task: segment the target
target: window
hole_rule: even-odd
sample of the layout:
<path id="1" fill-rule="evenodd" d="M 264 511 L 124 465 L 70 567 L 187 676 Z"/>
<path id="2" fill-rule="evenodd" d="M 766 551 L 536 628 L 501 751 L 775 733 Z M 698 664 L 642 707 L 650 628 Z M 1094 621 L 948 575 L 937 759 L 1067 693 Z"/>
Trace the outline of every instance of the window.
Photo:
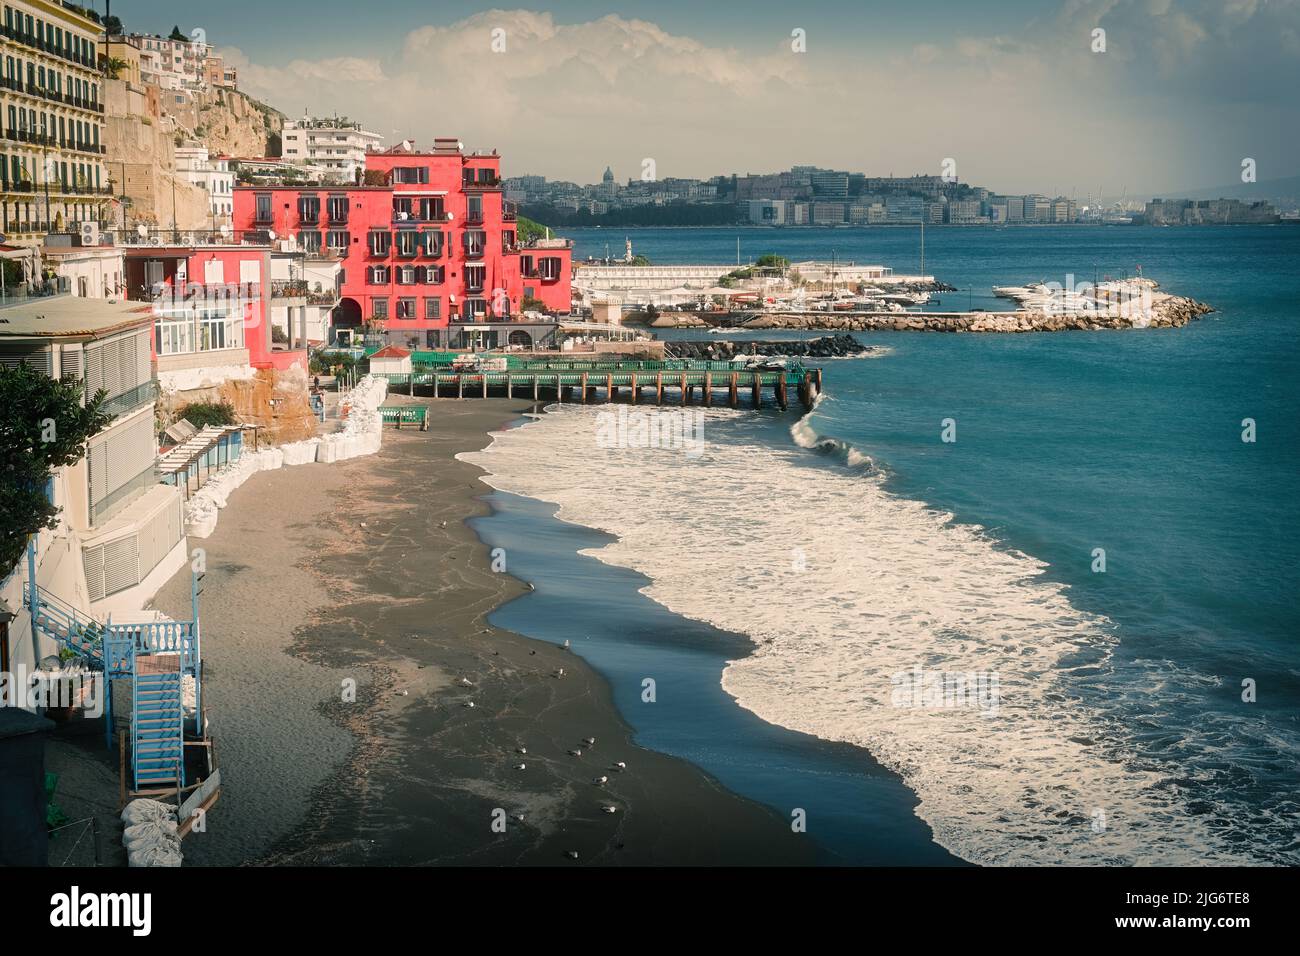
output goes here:
<path id="1" fill-rule="evenodd" d="M 479 223 L 483 222 L 483 208 L 482 197 L 479 195 L 472 195 L 468 197 L 467 217 L 467 221 L 475 223 Z"/>
<path id="2" fill-rule="evenodd" d="M 350 244 L 350 239 L 348 231 L 331 230 L 326 233 L 326 245 L 331 250 L 337 250 L 345 254 Z"/>
<path id="3" fill-rule="evenodd" d="M 426 269 L 426 284 L 442 284 L 445 280 L 445 267 L 441 266 L 428 266 Z"/>
<path id="4" fill-rule="evenodd" d="M 397 255 L 404 257 L 413 257 L 417 255 L 419 250 L 419 234 L 411 230 L 400 230 L 397 234 Z"/>
<path id="5" fill-rule="evenodd" d="M 393 167 L 393 182 L 397 184 L 427 184 L 429 180 L 429 167 Z"/>
<path id="6" fill-rule="evenodd" d="M 314 223 L 320 220 L 320 201 L 319 197 L 313 196 L 301 196 L 298 200 L 298 210 L 300 221 Z"/>
<path id="7" fill-rule="evenodd" d="M 408 285 L 416 284 L 416 269 L 411 266 L 403 266 L 397 269 L 397 284 Z"/>
<path id="8" fill-rule="evenodd" d="M 368 284 L 385 285 L 390 282 L 390 272 L 388 266 L 372 266 L 367 271 Z"/>
<path id="9" fill-rule="evenodd" d="M 443 249 L 443 235 L 441 231 L 427 231 L 421 234 L 425 256 L 431 258 L 437 258 L 441 257 Z"/>
<path id="10" fill-rule="evenodd" d="M 419 200 L 418 210 L 420 219 L 428 222 L 445 220 L 444 201 L 442 197 L 426 197 Z"/>
<path id="11" fill-rule="evenodd" d="M 424 299 L 425 309 L 425 320 L 436 320 L 441 318 L 441 299 L 438 297 L 427 297 Z"/>
<path id="12" fill-rule="evenodd" d="M 397 305 L 397 319 L 414 319 L 416 316 L 416 300 L 413 298 L 399 298 Z"/>
<path id="13" fill-rule="evenodd" d="M 369 234 L 369 247 L 371 256 L 383 257 L 387 256 L 391 248 L 392 238 L 391 233 L 384 231 L 371 231 Z"/>
<path id="14" fill-rule="evenodd" d="M 373 298 L 371 302 L 372 317 L 379 319 L 388 319 L 388 300 L 385 298 Z"/>
<path id="15" fill-rule="evenodd" d="M 348 221 L 348 198 L 345 196 L 330 196 L 327 203 L 329 220 L 331 223 L 346 224 Z"/>
<path id="16" fill-rule="evenodd" d="M 467 265 L 464 272 L 467 291 L 482 291 L 484 287 L 486 275 L 486 267 L 483 265 Z"/>
<path id="17" fill-rule="evenodd" d="M 299 241 L 302 248 L 306 253 L 316 254 L 321 251 L 321 232 L 318 230 L 307 230 L 299 232 Z"/>
<path id="18" fill-rule="evenodd" d="M 463 239 L 466 257 L 478 258 L 483 255 L 486 238 L 486 233 L 481 230 L 467 230 L 464 234 Z"/>
<path id="19" fill-rule="evenodd" d="M 272 219 L 272 196 L 269 194 L 256 194 L 256 206 L 255 221 L 259 223 L 269 223 Z"/>

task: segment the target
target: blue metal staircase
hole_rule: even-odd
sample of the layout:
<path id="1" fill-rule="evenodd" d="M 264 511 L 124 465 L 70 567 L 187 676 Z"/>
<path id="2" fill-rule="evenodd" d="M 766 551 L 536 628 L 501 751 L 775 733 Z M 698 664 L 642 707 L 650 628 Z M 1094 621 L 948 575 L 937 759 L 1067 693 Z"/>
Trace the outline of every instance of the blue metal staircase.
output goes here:
<path id="1" fill-rule="evenodd" d="M 206 737 L 202 712 L 197 576 L 192 585 L 193 621 L 102 622 L 78 612 L 75 608 L 36 585 L 35 547 L 29 542 L 28 562 L 29 574 L 25 598 L 34 629 L 84 658 L 90 670 L 104 673 L 105 735 L 111 748 L 114 726 L 110 681 L 118 677 L 131 680 L 130 734 L 133 790 L 184 787 L 186 717 L 183 694 L 186 676 L 194 680 L 194 706 L 189 729 L 200 739 Z"/>
<path id="2" fill-rule="evenodd" d="M 131 741 L 134 789 L 174 786 L 179 789 L 185 785 L 184 750 L 184 713 L 182 701 L 182 672 L 178 669 L 163 670 L 169 665 L 160 657 L 148 659 L 154 666 L 143 670 L 137 669 L 132 687 Z"/>

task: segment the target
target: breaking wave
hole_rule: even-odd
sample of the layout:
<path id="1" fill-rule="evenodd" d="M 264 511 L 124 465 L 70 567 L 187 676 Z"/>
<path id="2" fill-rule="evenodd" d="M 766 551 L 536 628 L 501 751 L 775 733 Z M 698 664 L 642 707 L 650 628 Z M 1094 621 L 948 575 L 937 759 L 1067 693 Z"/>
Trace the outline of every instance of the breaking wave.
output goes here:
<path id="1" fill-rule="evenodd" d="M 561 519 L 613 533 L 618 539 L 589 553 L 605 562 L 635 569 L 649 577 L 648 596 L 678 613 L 752 638 L 753 652 L 725 667 L 721 684 L 740 704 L 774 725 L 864 747 L 900 775 L 919 798 L 918 811 L 943 847 L 980 864 L 1160 864 L 1295 863 L 1295 842 L 1286 804 L 1241 815 L 1221 777 L 1235 730 L 1151 729 L 1152 696 L 1189 694 L 1217 677 L 1189 673 L 1167 660 L 1115 666 L 1113 626 L 1072 606 L 1061 586 L 1045 578 L 1043 562 L 1001 546 L 980 529 L 886 490 L 879 470 L 860 467 L 871 459 L 843 442 L 818 435 L 807 417 L 794 424 L 791 445 L 770 445 L 740 438 L 739 411 L 705 412 L 705 454 L 695 457 L 653 448 L 600 448 L 595 438 L 596 409 L 563 406 L 525 427 L 497 433 L 487 450 L 458 456 L 485 469 L 494 488 L 558 504 Z M 943 689 L 974 674 L 993 679 L 994 698 L 948 698 Z M 1179 737 L 1176 761 L 1148 744 L 1151 737 Z M 832 455 L 830 463 L 809 456 L 809 449 Z"/>

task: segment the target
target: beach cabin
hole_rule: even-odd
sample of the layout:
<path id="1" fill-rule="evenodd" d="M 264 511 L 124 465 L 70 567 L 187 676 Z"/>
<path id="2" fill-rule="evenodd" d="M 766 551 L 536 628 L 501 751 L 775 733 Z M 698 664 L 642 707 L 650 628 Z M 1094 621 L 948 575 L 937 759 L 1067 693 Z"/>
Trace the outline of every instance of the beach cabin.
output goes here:
<path id="1" fill-rule="evenodd" d="M 372 354 L 369 359 L 371 372 L 377 374 L 410 374 L 412 370 L 411 352 L 398 346 L 389 345 Z"/>

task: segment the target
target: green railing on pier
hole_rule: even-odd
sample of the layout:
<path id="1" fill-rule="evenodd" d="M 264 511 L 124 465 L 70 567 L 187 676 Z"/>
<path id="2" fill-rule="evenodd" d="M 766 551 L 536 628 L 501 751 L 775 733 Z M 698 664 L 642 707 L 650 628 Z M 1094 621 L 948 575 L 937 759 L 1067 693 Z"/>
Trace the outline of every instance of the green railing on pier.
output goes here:
<path id="1" fill-rule="evenodd" d="M 401 406 L 380 406 L 378 410 L 383 424 L 393 424 L 400 428 L 403 424 L 417 425 L 422 431 L 427 428 L 428 407 L 423 405 L 405 405 Z"/>

